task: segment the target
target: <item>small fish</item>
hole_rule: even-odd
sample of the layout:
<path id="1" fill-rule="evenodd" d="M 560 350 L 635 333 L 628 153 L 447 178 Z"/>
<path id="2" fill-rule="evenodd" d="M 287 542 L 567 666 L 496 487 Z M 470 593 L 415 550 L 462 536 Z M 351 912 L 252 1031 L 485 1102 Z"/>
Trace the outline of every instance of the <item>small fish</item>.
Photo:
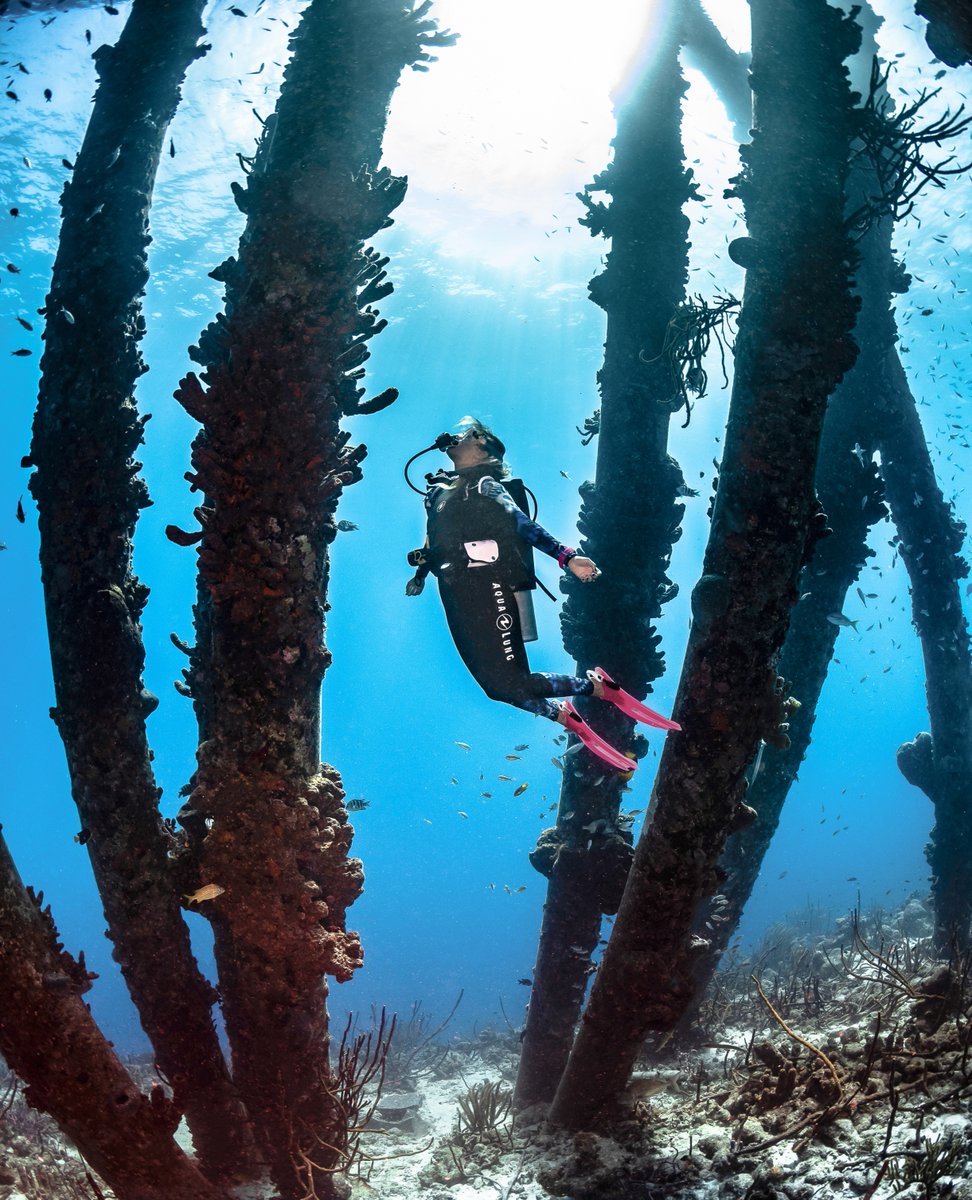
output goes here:
<path id="1" fill-rule="evenodd" d="M 21 496 L 18 500 L 16 510 L 16 518 L 19 523 L 24 524 L 26 519 Z"/>
<path id="2" fill-rule="evenodd" d="M 104 11 L 110 15 L 119 15 L 119 9 L 112 5 L 106 4 L 102 7 L 104 7 Z"/>
<path id="3" fill-rule="evenodd" d="M 480 793 L 482 797 L 488 799 L 492 798 L 492 793 L 488 792 L 482 792 Z"/>
<path id="4" fill-rule="evenodd" d="M 432 825 L 432 821 L 431 820 L 426 818 L 422 818 L 423 823 L 430 826 Z"/>
<path id="5" fill-rule="evenodd" d="M 866 606 L 866 597 L 862 590 L 859 586 L 855 589 L 862 603 Z"/>
<path id="6" fill-rule="evenodd" d="M 188 904 L 198 903 L 214 899 L 223 894 L 226 890 L 219 885 L 214 883 L 210 883 L 202 886 L 193 893 L 183 895 Z"/>
<path id="7" fill-rule="evenodd" d="M 15 102 L 19 102 L 19 98 L 16 92 L 7 89 L 6 93 L 6 97 L 10 99 Z"/>
<path id="8" fill-rule="evenodd" d="M 43 92 L 44 97 L 46 102 L 51 102 L 53 94 L 51 88 L 45 88 Z"/>
<path id="9" fill-rule="evenodd" d="M 560 475 L 566 479 L 570 480 L 570 476 L 566 470 L 560 469 Z"/>
<path id="10" fill-rule="evenodd" d="M 458 779 L 454 776 L 452 776 L 451 779 L 451 784 L 454 785 L 458 785 L 459 783 Z"/>
<path id="11" fill-rule="evenodd" d="M 346 802 L 345 807 L 348 812 L 358 812 L 363 811 L 370 806 L 370 801 L 361 797 L 351 799 Z"/>
<path id="12" fill-rule="evenodd" d="M 519 744 L 514 747 L 515 752 L 520 752 L 525 751 L 529 748 L 529 744 Z"/>
<path id="13" fill-rule="evenodd" d="M 496 777 L 500 781 L 508 782 L 513 781 L 513 777 L 503 774 L 501 774 Z"/>
<path id="14" fill-rule="evenodd" d="M 464 819 L 468 819 L 469 814 L 463 810 L 457 810 L 457 815 Z"/>
<path id="15" fill-rule="evenodd" d="M 8 210 L 11 217 L 16 218 L 20 216 L 20 211 L 18 207 L 12 207 Z"/>
<path id="16" fill-rule="evenodd" d="M 345 519 L 338 521 L 336 527 L 338 531 L 345 532 L 355 531 L 359 529 L 359 526 L 353 522 Z"/>
<path id="17" fill-rule="evenodd" d="M 865 454 L 864 450 L 859 443 L 855 443 L 855 445 L 852 449 L 852 453 L 857 457 L 862 467 L 865 465 Z"/>
<path id="18" fill-rule="evenodd" d="M 26 155 L 22 156 L 22 160 L 24 164 L 27 169 L 32 169 L 32 163 L 30 159 Z"/>
<path id="19" fill-rule="evenodd" d="M 496 887 L 495 882 L 491 882 L 486 884 L 486 890 L 495 891 Z"/>
<path id="20" fill-rule="evenodd" d="M 512 753 L 504 756 L 507 761 L 520 761 L 521 757 L 519 754 L 512 754 Z"/>
<path id="21" fill-rule="evenodd" d="M 522 885 L 512 890 L 511 894 L 518 894 L 523 892 L 528 889 L 526 889 L 526 885 Z"/>
<path id="22" fill-rule="evenodd" d="M 471 746 L 465 742 L 459 741 L 454 741 L 454 744 L 461 749 L 467 752 L 471 750 Z"/>
<path id="23" fill-rule="evenodd" d="M 75 164 L 66 158 L 62 156 L 61 162 L 65 169 L 73 171 Z"/>
<path id="24" fill-rule="evenodd" d="M 75 317 L 70 311 L 62 307 L 60 310 L 60 315 L 71 325 L 75 325 Z"/>
<path id="25" fill-rule="evenodd" d="M 170 139 L 169 152 L 170 157 L 175 157 L 175 153 L 176 153 L 174 144 L 174 140 Z"/>
<path id="26" fill-rule="evenodd" d="M 12 263 L 7 263 L 6 268 L 10 273 L 15 274 L 21 274 L 21 269 Z"/>
<path id="27" fill-rule="evenodd" d="M 831 623 L 840 627 L 852 627 L 857 633 L 857 621 L 849 618 L 841 612 L 833 612 L 828 614 L 826 619 Z"/>
<path id="28" fill-rule="evenodd" d="M 671 1085 L 671 1080 L 662 1076 L 636 1073 L 631 1078 L 624 1090 L 627 1097 L 633 1100 L 643 1100 L 648 1098 L 668 1089 Z"/>
<path id="29" fill-rule="evenodd" d="M 528 978 L 519 978 L 516 982 L 520 985 L 528 987 L 533 987 L 532 981 Z"/>
<path id="30" fill-rule="evenodd" d="M 529 782 L 525 782 L 521 784 L 514 790 L 513 795 L 514 798 L 520 796 L 527 790 L 529 786 Z"/>
<path id="31" fill-rule="evenodd" d="M 121 154 L 121 147 L 117 146 L 114 150 L 110 158 L 106 164 L 106 169 L 114 165 L 118 160 Z"/>
<path id="32" fill-rule="evenodd" d="M 33 331 L 33 326 L 30 322 L 23 318 L 17 315 L 16 319 L 20 325 L 24 328 L 29 331 Z"/>
<path id="33" fill-rule="evenodd" d="M 551 757 L 550 761 L 554 767 L 562 772 L 564 770 L 564 766 L 562 762 L 559 758 L 555 757 Z"/>
<path id="34" fill-rule="evenodd" d="M 241 17 L 245 17 L 249 15 L 243 10 L 235 6 L 230 6 L 229 11 L 234 15 Z"/>
<path id="35" fill-rule="evenodd" d="M 87 843 L 91 836 L 91 831 L 83 827 L 73 838 L 74 842 L 83 845 Z"/>

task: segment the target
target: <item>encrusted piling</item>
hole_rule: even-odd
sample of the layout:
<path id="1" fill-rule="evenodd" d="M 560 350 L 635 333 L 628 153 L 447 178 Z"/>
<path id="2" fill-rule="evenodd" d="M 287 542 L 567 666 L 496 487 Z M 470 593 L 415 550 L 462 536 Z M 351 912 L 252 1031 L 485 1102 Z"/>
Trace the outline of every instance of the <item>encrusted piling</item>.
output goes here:
<path id="1" fill-rule="evenodd" d="M 604 1120 L 620 1096 L 646 1031 L 673 1028 L 691 998 L 692 920 L 700 901 L 720 886 L 717 862 L 743 793 L 745 769 L 759 739 L 776 740 L 786 711 L 775 668 L 805 558 L 820 530 L 819 511 L 814 492 L 814 468 L 827 398 L 856 357 L 851 335 L 856 304 L 849 287 L 853 251 L 844 219 L 846 167 L 854 128 L 852 94 L 842 61 L 858 44 L 857 26 L 820 0 L 752 0 L 755 140 L 743 150 L 744 170 L 735 187 L 746 207 L 749 237 L 742 248 L 750 267 L 736 346 L 736 370 L 722 470 L 702 576 L 693 593 L 693 624 L 674 711 L 684 731 L 667 738 L 647 825 L 641 835 L 617 920 L 551 1112 L 553 1122 L 587 1129 Z"/>
<path id="2" fill-rule="evenodd" d="M 94 52 L 100 83 L 85 138 L 62 196 L 63 224 L 46 310 L 45 342 L 38 404 L 28 465 L 36 467 L 29 484 L 38 506 L 42 572 L 56 700 L 51 713 L 63 740 L 85 848 L 91 860 L 117 959 L 163 1074 L 172 1081 L 178 1106 L 185 1111 L 205 1169 L 216 1174 L 236 1170 L 247 1155 L 248 1132 L 219 1047 L 210 1011 L 216 994 L 195 965 L 167 852 L 172 844 L 162 824 L 144 721 L 159 703 L 143 684 L 144 651 L 139 619 L 149 591 L 132 572 L 132 537 L 139 511 L 151 503 L 135 457 L 148 416 L 139 416 L 133 397 L 136 380 L 146 369 L 138 348 L 145 326 L 140 300 L 147 278 L 148 214 L 165 131 L 177 105 L 184 72 L 206 49 L 200 45 L 202 0 L 136 0 L 118 44 Z"/>
<path id="3" fill-rule="evenodd" d="M 562 615 L 565 646 L 582 671 L 600 664 L 627 690 L 642 698 L 665 668 L 656 619 L 677 590 L 666 574 L 684 506 L 675 501 L 685 485 L 679 467 L 667 453 L 668 423 L 681 402 L 662 352 L 670 322 L 684 299 L 688 268 L 688 221 L 681 209 L 694 192 L 690 172 L 684 168 L 680 131 L 681 103 L 685 88 L 678 60 L 683 25 L 673 4 L 647 27 L 644 50 L 651 62 L 619 110 L 613 163 L 594 181 L 593 190 L 609 193 L 610 205 L 586 200 L 590 232 L 612 239 L 605 269 L 590 282 L 591 298 L 607 312 L 605 359 L 599 374 L 600 406 L 596 480 L 581 487 L 580 551 L 596 561 L 603 574 L 592 587 L 566 576 L 561 588 L 567 593 Z M 544 832 L 530 860 L 549 882 L 515 1094 L 517 1108 L 552 1098 L 565 1063 L 590 976 L 603 915 L 616 912 L 632 855 L 632 834 L 618 816 L 624 780 L 576 745 L 566 757 L 556 826 Z M 599 701 L 579 702 L 588 721 L 615 746 L 643 756 L 647 746 L 625 714 Z"/>
<path id="4" fill-rule="evenodd" d="M 86 968 L 83 953 L 75 960 L 60 944 L 50 909 L 22 883 L 4 840 L 0 838 L 0 1055 L 27 1085 L 24 1094 L 27 1103 L 51 1114 L 59 1128 L 121 1200 L 228 1200 L 228 1194 L 205 1178 L 173 1139 L 181 1109 L 157 1085 L 148 1096 L 139 1091 L 94 1021 L 83 998 L 94 977 Z"/>
<path id="5" fill-rule="evenodd" d="M 392 388 L 367 401 L 360 385 L 369 339 L 384 327 L 373 305 L 391 290 L 382 260 L 364 241 L 388 224 L 407 184 L 378 166 L 387 109 L 402 68 L 429 57 L 424 47 L 448 42 L 425 17 L 427 4 L 412 12 L 392 0 L 312 0 L 295 32 L 277 111 L 268 119 L 245 182 L 232 190 L 247 220 L 237 253 L 212 273 L 226 285 L 225 307 L 190 353 L 206 370 L 183 379 L 176 397 L 202 427 L 193 444 L 190 485 L 200 496 L 198 531 L 169 531 L 174 541 L 198 545 L 200 600 L 185 686 L 197 705 L 203 739 L 183 820 L 191 844 L 182 865 L 185 893 L 211 882 L 224 890 L 199 908 L 213 923 L 221 993 L 235 1075 L 276 1186 L 284 1197 L 338 1194 L 345 1114 L 330 1083 L 325 976 L 347 981 L 363 959 L 358 935 L 345 927 L 345 911 L 362 890 L 362 864 L 349 856 L 352 837 L 339 774 L 320 762 L 320 687 L 330 658 L 324 639 L 330 544 L 336 535 L 335 510 L 344 488 L 360 479 L 365 449 L 339 428 L 342 417 L 378 411 L 396 398 Z"/>

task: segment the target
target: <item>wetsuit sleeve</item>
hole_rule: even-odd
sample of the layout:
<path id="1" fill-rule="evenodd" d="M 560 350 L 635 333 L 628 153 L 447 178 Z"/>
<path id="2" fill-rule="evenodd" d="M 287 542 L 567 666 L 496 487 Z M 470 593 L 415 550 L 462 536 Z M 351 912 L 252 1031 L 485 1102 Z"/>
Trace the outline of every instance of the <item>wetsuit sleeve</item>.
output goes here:
<path id="1" fill-rule="evenodd" d="M 561 561 L 571 553 L 570 549 L 556 540 L 547 530 L 527 516 L 501 484 L 493 478 L 487 476 L 480 480 L 479 487 L 481 494 L 492 499 L 501 506 L 514 517 L 517 534 L 539 551 Z"/>
<path id="2" fill-rule="evenodd" d="M 432 510 L 434 501 L 433 493 L 431 491 L 426 493 L 424 500 L 427 522 L 427 532 L 424 546 L 427 550 L 431 543 L 431 539 L 428 525 Z M 431 571 L 431 566 L 428 558 L 424 564 L 416 568 L 414 577 L 423 581 Z"/>

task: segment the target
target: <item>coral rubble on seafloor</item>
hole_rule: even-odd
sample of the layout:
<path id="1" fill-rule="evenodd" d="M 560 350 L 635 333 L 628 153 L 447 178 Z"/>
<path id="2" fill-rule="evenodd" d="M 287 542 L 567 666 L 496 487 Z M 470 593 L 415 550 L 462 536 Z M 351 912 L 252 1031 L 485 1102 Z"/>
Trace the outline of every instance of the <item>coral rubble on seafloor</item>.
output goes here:
<path id="1" fill-rule="evenodd" d="M 860 1197 L 864 1200 L 972 1200 L 972 957 L 936 958 L 930 912 L 916 896 L 897 912 L 850 913 L 823 932 L 820 919 L 775 925 L 747 960 L 728 957 L 692 1031 L 678 1042 L 648 1047 L 628 1089 L 625 1107 L 597 1133 L 566 1134 L 544 1126 L 542 1104 L 514 1117 L 510 1101 L 520 1042 L 512 1029 L 439 1040 L 427 1037 L 433 1023 L 418 1010 L 401 1025 L 403 1043 L 389 1054 L 386 1077 L 394 1083 L 378 1098 L 352 1181 L 355 1196 L 432 1200 L 540 1200 L 548 1195 L 580 1200 L 831 1200 Z M 27 1107 L 10 1077 L 0 1085 L 0 1200 L 78 1200 L 95 1196 L 82 1164 L 47 1117 Z M 129 1066 L 147 1089 L 152 1071 L 144 1061 Z M 250 1188 L 244 1200 L 262 1200 Z"/>

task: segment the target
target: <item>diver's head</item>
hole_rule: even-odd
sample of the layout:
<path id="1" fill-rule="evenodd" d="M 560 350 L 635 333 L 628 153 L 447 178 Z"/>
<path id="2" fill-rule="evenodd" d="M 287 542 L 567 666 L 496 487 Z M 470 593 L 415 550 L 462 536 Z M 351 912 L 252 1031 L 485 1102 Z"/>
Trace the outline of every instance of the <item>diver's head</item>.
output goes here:
<path id="1" fill-rule="evenodd" d="M 505 445 L 491 430 L 473 417 L 464 417 L 457 425 L 457 440 L 445 450 L 456 468 L 460 470 L 482 464 L 491 464 L 506 472 L 506 466 L 504 461 Z"/>

